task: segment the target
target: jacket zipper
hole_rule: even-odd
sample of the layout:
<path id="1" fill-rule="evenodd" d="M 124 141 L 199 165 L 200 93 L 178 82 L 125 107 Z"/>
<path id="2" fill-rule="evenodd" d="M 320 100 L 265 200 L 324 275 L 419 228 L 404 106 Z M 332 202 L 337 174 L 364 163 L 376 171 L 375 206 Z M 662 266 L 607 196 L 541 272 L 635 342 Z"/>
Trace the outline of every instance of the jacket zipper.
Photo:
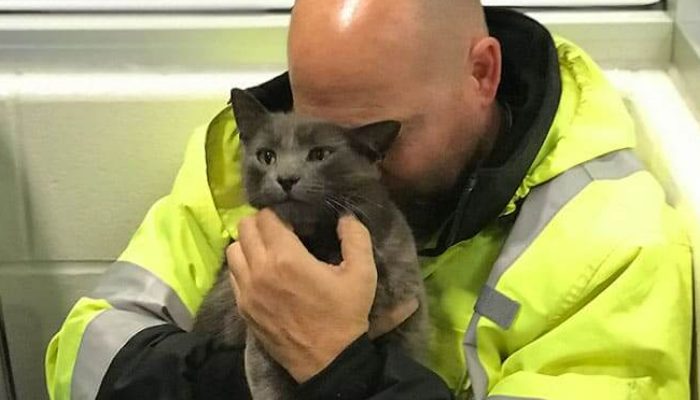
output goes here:
<path id="1" fill-rule="evenodd" d="M 447 245 L 449 246 L 455 243 L 456 238 L 464 213 L 464 209 L 466 208 L 466 204 L 469 200 L 478 180 L 477 169 L 469 175 L 466 186 L 463 190 L 458 203 L 457 210 L 455 215 L 453 224 L 451 228 L 450 234 L 448 238 Z"/>

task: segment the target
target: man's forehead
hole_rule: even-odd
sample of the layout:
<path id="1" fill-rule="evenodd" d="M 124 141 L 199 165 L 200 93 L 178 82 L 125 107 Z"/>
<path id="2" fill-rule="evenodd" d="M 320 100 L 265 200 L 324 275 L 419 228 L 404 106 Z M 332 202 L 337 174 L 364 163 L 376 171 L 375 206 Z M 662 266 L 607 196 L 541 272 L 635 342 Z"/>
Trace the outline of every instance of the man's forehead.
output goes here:
<path id="1" fill-rule="evenodd" d="M 344 12 L 346 2 L 324 0 L 324 4 L 302 7 L 303 2 L 297 2 L 293 13 L 288 42 L 289 67 L 299 83 L 308 80 L 319 81 L 326 87 L 329 81 L 349 82 L 349 86 L 353 86 L 353 78 L 357 77 L 362 80 L 374 80 L 379 82 L 397 75 L 404 75 L 424 56 L 423 45 L 415 31 L 421 29 L 419 24 L 410 23 L 405 9 L 389 6 L 382 0 L 381 7 L 366 5 L 374 1 L 361 1 L 362 5 L 348 6 L 348 10 L 366 7 L 372 8 L 372 12 L 350 11 Z M 347 18 L 354 18 L 346 22 Z"/>
<path id="2" fill-rule="evenodd" d="M 316 85 L 292 84 L 295 111 L 302 114 L 332 121 L 347 126 L 352 126 L 374 121 L 386 119 L 403 119 L 409 113 L 406 98 L 400 96 L 401 91 L 389 86 L 376 86 L 359 84 L 354 86 L 346 85 L 334 85 L 326 87 Z"/>
<path id="3" fill-rule="evenodd" d="M 301 114 L 333 122 L 345 127 L 354 127 L 382 120 L 401 120 L 403 114 L 395 110 L 381 107 L 352 107 L 350 106 L 336 107 L 326 105 L 295 105 L 295 111 Z"/>

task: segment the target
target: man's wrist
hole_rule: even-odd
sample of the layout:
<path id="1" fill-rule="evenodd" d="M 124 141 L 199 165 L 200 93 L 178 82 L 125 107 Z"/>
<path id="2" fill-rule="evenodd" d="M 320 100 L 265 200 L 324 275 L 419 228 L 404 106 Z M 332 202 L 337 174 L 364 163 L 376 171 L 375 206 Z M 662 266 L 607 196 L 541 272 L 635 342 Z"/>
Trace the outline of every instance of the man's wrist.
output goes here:
<path id="1" fill-rule="evenodd" d="M 323 369 L 309 379 L 298 386 L 297 391 L 298 397 L 311 400 L 334 398 L 353 399 L 363 398 L 371 392 L 376 383 L 376 378 L 379 374 L 382 364 L 382 358 L 378 350 L 365 333 L 351 343 Z"/>
<path id="2" fill-rule="evenodd" d="M 317 343 L 311 347 L 307 348 L 305 354 L 296 358 L 289 363 L 287 370 L 294 379 L 300 383 L 304 383 L 325 369 L 344 351 L 362 336 L 366 334 L 368 328 L 355 330 L 356 333 L 344 334 L 325 343 Z"/>

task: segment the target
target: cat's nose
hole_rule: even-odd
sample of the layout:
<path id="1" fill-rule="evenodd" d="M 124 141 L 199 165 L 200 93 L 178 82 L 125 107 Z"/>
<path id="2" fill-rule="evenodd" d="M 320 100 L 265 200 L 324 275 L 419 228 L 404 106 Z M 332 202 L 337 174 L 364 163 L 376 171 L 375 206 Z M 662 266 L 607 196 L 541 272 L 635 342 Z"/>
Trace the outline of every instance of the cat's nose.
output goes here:
<path id="1" fill-rule="evenodd" d="M 285 192 L 289 192 L 292 188 L 300 179 L 299 177 L 294 176 L 292 177 L 281 177 L 277 179 L 278 182 Z"/>

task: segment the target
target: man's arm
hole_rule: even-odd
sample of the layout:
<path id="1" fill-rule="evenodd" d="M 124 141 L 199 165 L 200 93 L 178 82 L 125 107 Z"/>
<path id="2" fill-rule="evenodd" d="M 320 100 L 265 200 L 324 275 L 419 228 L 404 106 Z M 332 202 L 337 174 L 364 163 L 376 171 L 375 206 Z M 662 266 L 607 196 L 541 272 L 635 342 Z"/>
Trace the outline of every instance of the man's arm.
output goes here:
<path id="1" fill-rule="evenodd" d="M 403 399 L 442 400 L 452 399 L 451 393 L 441 378 L 409 357 L 401 350 L 395 347 L 378 348 L 364 334 L 354 342 L 325 369 L 308 381 L 299 386 L 298 393 L 300 398 L 311 400 L 340 399 L 395 400 Z"/>
<path id="2" fill-rule="evenodd" d="M 204 230 L 179 199 L 168 196 L 153 206 L 120 259 L 103 276 L 96 290 L 76 303 L 47 349 L 45 366 L 49 395 L 54 399 L 93 399 L 97 397 L 113 398 L 147 389 L 148 398 L 190 398 L 202 388 L 214 387 L 205 381 L 212 375 L 204 372 L 216 369 L 230 377 L 240 368 L 235 356 L 227 360 L 226 367 L 213 367 L 222 363 L 218 349 L 214 349 L 210 337 L 186 332 L 192 327 L 194 311 L 216 278 L 227 239 L 223 234 L 220 240 L 202 240 L 215 235 Z M 237 386 L 235 380 L 228 385 Z"/>
<path id="3" fill-rule="evenodd" d="M 78 300 L 47 349 L 46 364 L 47 387 L 52 399 L 133 398 L 166 399 L 186 399 L 248 398 L 248 390 L 243 383 L 242 350 L 215 350 L 209 337 L 188 332 L 193 312 L 216 277 L 220 263 L 219 254 L 229 240 L 223 235 L 219 245 L 210 247 L 210 243 L 192 239 L 203 236 L 191 214 L 174 199 L 165 198 L 154 205 L 119 262 L 112 266 L 93 295 Z M 420 396 L 424 398 L 448 399 L 449 394 L 439 378 L 395 349 L 379 349 L 365 338 L 350 346 L 352 340 L 329 360 L 329 366 L 317 374 L 299 389 L 310 398 L 329 398 L 328 393 L 343 394 L 348 399 L 404 399 L 406 391 L 430 393 L 440 397 Z M 175 260 L 192 260 L 192 264 L 180 263 Z M 189 255 L 181 254 L 189 247 Z"/>
<path id="4" fill-rule="evenodd" d="M 130 340 L 114 359 L 102 382 L 97 399 L 205 399 L 209 400 L 228 399 L 244 400 L 250 398 L 243 366 L 243 349 L 214 350 L 207 338 L 183 332 L 172 326 L 164 325 L 145 330 Z M 311 400 L 340 399 L 365 399 L 380 400 L 407 399 L 436 400 L 451 399 L 451 394 L 439 377 L 409 358 L 398 349 L 378 349 L 364 334 L 340 354 L 327 368 L 299 387 L 297 393 L 299 398 Z"/>
<path id="5" fill-rule="evenodd" d="M 160 325 L 140 332 L 121 349 L 112 362 L 101 383 L 97 399 L 213 399 L 249 399 L 250 395 L 245 378 L 242 348 L 225 349 L 215 349 L 211 339 L 205 335 L 185 332 L 172 325 Z"/>

